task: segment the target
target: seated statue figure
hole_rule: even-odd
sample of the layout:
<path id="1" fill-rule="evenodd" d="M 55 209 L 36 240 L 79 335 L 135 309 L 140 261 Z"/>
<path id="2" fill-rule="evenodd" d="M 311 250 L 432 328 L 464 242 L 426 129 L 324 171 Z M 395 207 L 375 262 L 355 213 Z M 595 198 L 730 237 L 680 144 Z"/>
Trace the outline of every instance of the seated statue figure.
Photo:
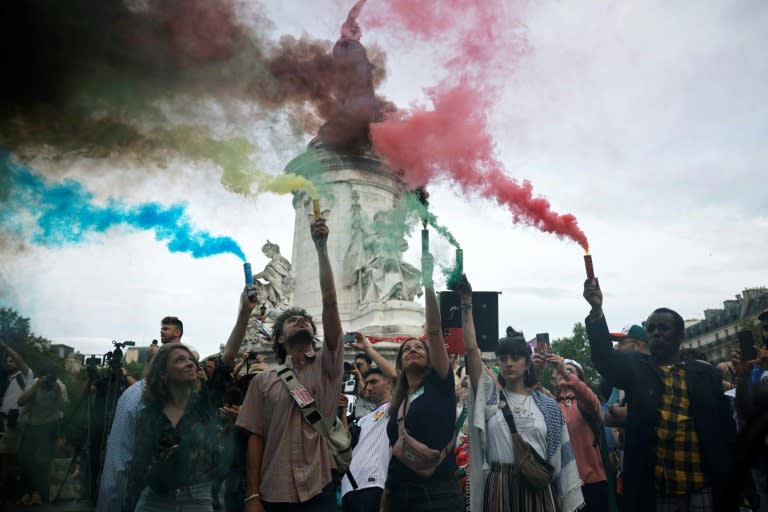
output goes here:
<path id="1" fill-rule="evenodd" d="M 279 246 L 267 240 L 262 249 L 263 254 L 271 259 L 262 271 L 254 275 L 254 283 L 259 286 L 259 298 L 263 304 L 267 304 L 273 308 L 278 309 L 285 309 L 290 303 L 293 290 L 293 279 L 291 269 L 291 264 L 285 257 L 281 255 Z M 265 283 L 258 281 L 262 279 Z"/>
<path id="2" fill-rule="evenodd" d="M 421 294 L 420 271 L 402 260 L 402 254 L 407 248 L 407 242 L 400 236 L 396 241 L 387 230 L 386 213 L 378 212 L 374 215 L 373 228 L 371 232 L 363 230 L 359 209 L 353 206 L 352 215 L 353 233 L 352 242 L 345 257 L 345 270 L 349 270 L 347 285 L 358 285 L 360 304 L 382 303 L 391 300 L 412 301 L 416 296 Z"/>

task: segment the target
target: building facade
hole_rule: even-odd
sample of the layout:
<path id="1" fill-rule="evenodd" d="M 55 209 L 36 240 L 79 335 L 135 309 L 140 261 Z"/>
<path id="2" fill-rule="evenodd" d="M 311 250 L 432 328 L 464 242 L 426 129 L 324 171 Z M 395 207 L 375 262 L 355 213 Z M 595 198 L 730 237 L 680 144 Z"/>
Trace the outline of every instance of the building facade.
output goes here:
<path id="1" fill-rule="evenodd" d="M 681 347 L 702 350 L 710 363 L 715 364 L 724 361 L 730 360 L 732 351 L 738 347 L 738 341 L 737 332 L 744 329 L 753 330 L 757 322 L 756 318 L 758 314 L 768 308 L 768 289 L 762 287 L 745 289 L 733 299 L 724 300 L 722 308 L 704 310 L 704 319 L 686 320 L 686 338 Z M 756 342 L 760 339 L 755 337 Z"/>

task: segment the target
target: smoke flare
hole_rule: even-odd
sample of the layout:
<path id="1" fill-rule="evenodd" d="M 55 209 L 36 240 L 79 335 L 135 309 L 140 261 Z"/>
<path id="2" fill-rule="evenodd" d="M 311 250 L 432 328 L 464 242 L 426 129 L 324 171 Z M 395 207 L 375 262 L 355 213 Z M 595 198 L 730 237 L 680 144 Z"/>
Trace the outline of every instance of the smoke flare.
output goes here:
<path id="1" fill-rule="evenodd" d="M 245 255 L 233 238 L 217 236 L 195 228 L 188 217 L 185 204 L 177 204 L 167 207 L 155 202 L 130 206 L 111 198 L 102 206 L 95 203 L 93 194 L 76 181 L 69 179 L 57 184 L 50 183 L 26 168 L 11 162 L 10 153 L 0 153 L 0 195 L 2 202 L 0 209 L 0 225 L 4 231 L 33 244 L 45 246 L 62 246 L 83 243 L 91 233 L 103 233 L 114 227 L 123 225 L 144 230 L 153 230 L 157 240 L 165 243 L 169 251 L 187 253 L 197 258 L 230 253 L 245 261 Z"/>

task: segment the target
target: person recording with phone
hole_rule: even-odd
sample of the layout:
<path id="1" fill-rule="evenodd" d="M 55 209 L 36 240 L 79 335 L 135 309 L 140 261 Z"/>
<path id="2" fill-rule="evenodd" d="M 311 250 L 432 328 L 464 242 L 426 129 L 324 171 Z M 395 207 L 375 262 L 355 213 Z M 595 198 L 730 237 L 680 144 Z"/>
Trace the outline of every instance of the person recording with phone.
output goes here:
<path id="1" fill-rule="evenodd" d="M 5 362 L 5 377 L 8 383 L 0 398 L 0 429 L 4 434 L 4 449 L 0 456 L 0 485 L 5 492 L 5 484 L 9 475 L 16 464 L 20 440 L 20 432 L 18 421 L 24 409 L 17 404 L 19 396 L 31 385 L 34 378 L 33 372 L 21 355 L 8 345 L 0 335 L 0 353 Z"/>
<path id="2" fill-rule="evenodd" d="M 22 427 L 22 434 L 19 457 L 23 495 L 17 504 L 24 505 L 42 504 L 49 502 L 49 468 L 55 445 L 59 425 L 64 409 L 69 402 L 66 387 L 58 378 L 59 369 L 52 365 L 42 371 L 40 377 L 34 380 L 18 399 L 18 405 L 25 408 L 20 420 Z"/>
<path id="3" fill-rule="evenodd" d="M 377 408 L 376 403 L 368 398 L 365 383 L 365 375 L 374 366 L 381 369 L 385 377 L 394 382 L 396 378 L 396 371 L 393 365 L 382 356 L 366 336 L 359 332 L 354 332 L 345 334 L 345 343 L 359 351 L 355 356 L 351 373 L 354 377 L 356 382 L 356 398 L 353 410 L 354 419 L 359 420 Z"/>
<path id="4" fill-rule="evenodd" d="M 751 472 L 756 491 L 760 499 L 760 512 L 768 512 L 768 454 L 764 448 L 757 451 L 750 447 L 743 450 L 737 449 L 743 444 L 743 440 L 751 432 L 759 430 L 759 416 L 765 414 L 765 407 L 760 407 L 759 389 L 768 390 L 768 309 L 761 312 L 757 318 L 760 323 L 762 342 L 760 346 L 754 343 L 752 332 L 747 330 L 737 332 L 740 347 L 734 350 L 731 360 L 731 366 L 735 375 L 735 405 L 741 428 L 733 463 L 742 458 L 740 452 L 745 451 L 747 459 L 751 455 L 757 455 L 756 460 L 751 463 Z M 735 466 L 732 474 L 742 475 L 743 468 Z M 760 443 L 749 443 L 755 445 Z"/>

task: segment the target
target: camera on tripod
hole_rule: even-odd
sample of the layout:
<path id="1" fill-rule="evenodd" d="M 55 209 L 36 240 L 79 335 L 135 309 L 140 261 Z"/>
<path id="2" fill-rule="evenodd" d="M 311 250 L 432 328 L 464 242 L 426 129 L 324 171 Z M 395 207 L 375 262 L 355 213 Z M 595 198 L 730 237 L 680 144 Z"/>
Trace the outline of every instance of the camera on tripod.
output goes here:
<path id="1" fill-rule="evenodd" d="M 122 368 L 123 364 L 123 348 L 128 347 L 132 347 L 136 345 L 135 341 L 128 341 L 118 342 L 113 339 L 112 343 L 114 347 L 115 347 L 113 351 L 109 352 L 105 355 L 105 364 L 112 368 Z"/>

